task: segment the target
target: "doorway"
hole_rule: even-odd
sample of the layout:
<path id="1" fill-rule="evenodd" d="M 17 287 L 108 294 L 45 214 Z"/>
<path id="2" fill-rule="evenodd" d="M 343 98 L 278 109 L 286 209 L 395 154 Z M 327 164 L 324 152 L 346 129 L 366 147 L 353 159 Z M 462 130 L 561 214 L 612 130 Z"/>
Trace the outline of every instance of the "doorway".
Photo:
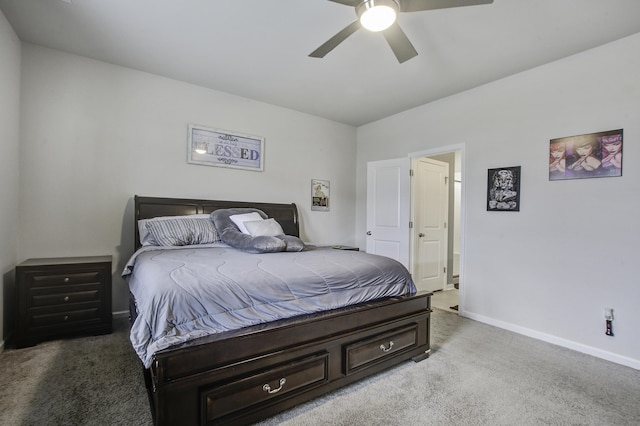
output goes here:
<path id="1" fill-rule="evenodd" d="M 412 227 L 411 231 L 412 249 L 412 274 L 414 282 L 418 290 L 431 291 L 440 291 L 446 288 L 448 281 L 448 236 L 449 220 L 448 216 L 449 204 L 449 163 L 426 157 L 412 159 L 411 205 L 412 209 Z"/>
<path id="2" fill-rule="evenodd" d="M 383 255 L 399 260 L 414 274 L 413 259 L 417 234 L 416 228 L 411 228 L 417 208 L 412 204 L 418 198 L 426 201 L 430 195 L 428 190 L 419 197 L 412 193 L 413 182 L 409 179 L 411 163 L 420 158 L 430 158 L 449 163 L 448 182 L 454 184 L 449 186 L 449 206 L 447 232 L 446 279 L 432 299 L 432 305 L 438 307 L 439 300 L 446 294 L 446 310 L 459 305 L 459 311 L 463 313 L 464 303 L 464 185 L 463 181 L 464 171 L 464 144 L 460 144 L 422 152 L 410 153 L 407 157 L 390 160 L 367 162 L 367 220 L 366 252 Z M 456 299 L 451 301 L 452 295 Z"/>
<path id="3" fill-rule="evenodd" d="M 426 152 L 411 155 L 414 164 L 423 159 L 436 161 L 448 164 L 448 194 L 446 220 L 447 227 L 446 232 L 446 272 L 444 278 L 443 285 L 435 291 L 432 300 L 432 306 L 454 312 L 459 312 L 461 295 L 460 290 L 461 251 L 462 181 L 463 148 L 458 148 L 447 151 L 430 153 Z M 412 216 L 414 220 L 421 215 L 420 210 L 434 206 L 430 200 L 441 198 L 437 187 L 412 183 L 412 188 L 420 188 L 417 192 L 412 189 L 412 204 L 413 212 Z M 412 256 L 418 253 L 414 245 L 412 249 Z M 412 233 L 417 235 L 421 234 L 420 230 Z M 429 257 L 434 258 L 433 253 Z"/>

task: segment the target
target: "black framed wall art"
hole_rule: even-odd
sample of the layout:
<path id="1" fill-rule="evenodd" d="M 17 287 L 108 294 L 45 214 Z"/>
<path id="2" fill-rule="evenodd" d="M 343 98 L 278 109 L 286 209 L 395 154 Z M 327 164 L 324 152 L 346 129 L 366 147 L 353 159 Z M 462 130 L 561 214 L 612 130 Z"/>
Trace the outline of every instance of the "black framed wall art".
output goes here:
<path id="1" fill-rule="evenodd" d="M 511 167 L 507 167 L 488 169 L 487 197 L 487 211 L 519 211 L 520 207 L 520 192 L 521 166 L 515 166 Z"/>

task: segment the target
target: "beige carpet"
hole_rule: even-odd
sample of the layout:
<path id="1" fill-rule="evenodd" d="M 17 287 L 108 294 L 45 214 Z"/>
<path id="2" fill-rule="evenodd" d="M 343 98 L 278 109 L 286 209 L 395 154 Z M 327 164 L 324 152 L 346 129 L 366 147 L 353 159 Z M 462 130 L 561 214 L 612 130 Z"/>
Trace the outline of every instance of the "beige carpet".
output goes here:
<path id="1" fill-rule="evenodd" d="M 45 342 L 30 348 L 5 350 L 0 356 L 0 425 L 42 426 L 47 425 L 151 425 L 151 416 L 140 364 L 128 340 L 128 321 L 124 319 L 114 320 L 114 333 L 109 335 Z"/>
<path id="2" fill-rule="evenodd" d="M 608 426 L 640 425 L 640 371 L 635 370 L 479 323 L 436 308 L 433 313 L 432 334 L 433 353 L 430 358 L 419 363 L 408 362 L 378 375 L 302 405 L 260 423 L 261 426 L 348 425 L 586 425 Z M 139 364 L 128 342 L 126 319 L 114 322 L 115 331 L 112 335 L 47 342 L 32 348 L 5 351 L 0 356 L 0 425 L 151 425 L 151 417 Z"/>
<path id="3" fill-rule="evenodd" d="M 434 292 L 432 298 L 432 307 L 441 309 L 456 313 L 458 311 L 450 308 L 453 306 L 457 306 L 459 302 L 459 290 L 455 289 L 439 291 Z"/>

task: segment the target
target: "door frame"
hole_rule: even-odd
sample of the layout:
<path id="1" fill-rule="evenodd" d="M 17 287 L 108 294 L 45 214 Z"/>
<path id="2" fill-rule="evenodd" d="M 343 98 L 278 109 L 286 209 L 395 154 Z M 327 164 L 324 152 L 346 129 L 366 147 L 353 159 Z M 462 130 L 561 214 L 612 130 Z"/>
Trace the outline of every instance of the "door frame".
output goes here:
<path id="1" fill-rule="evenodd" d="M 459 270 L 459 299 L 458 303 L 459 307 L 458 312 L 463 315 L 465 306 L 464 275 L 466 252 L 465 236 L 466 220 L 466 197 L 465 190 L 466 162 L 465 143 L 449 145 L 421 151 L 408 153 L 412 165 L 415 159 L 423 157 L 427 157 L 460 151 L 460 173 L 461 177 L 460 196 L 460 227 L 459 232 L 460 238 L 459 245 L 460 249 Z M 410 270 L 413 270 L 414 266 L 413 261 L 414 257 L 413 240 L 413 231 L 410 243 Z M 408 202 L 410 203 L 411 219 L 413 222 L 413 184 L 411 190 L 412 194 L 409 198 Z"/>

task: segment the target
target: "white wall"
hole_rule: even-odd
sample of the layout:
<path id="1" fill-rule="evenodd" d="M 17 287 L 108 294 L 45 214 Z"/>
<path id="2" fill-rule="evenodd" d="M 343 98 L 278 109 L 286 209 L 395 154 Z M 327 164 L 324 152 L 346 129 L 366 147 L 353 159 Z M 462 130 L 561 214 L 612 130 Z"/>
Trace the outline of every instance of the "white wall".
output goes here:
<path id="1" fill-rule="evenodd" d="M 18 258 L 110 254 L 114 256 L 114 312 L 127 309 L 128 289 L 118 275 L 133 250 L 133 195 L 297 203 L 301 216 L 301 231 L 303 240 L 327 244 L 354 244 L 356 128 L 282 108 L 152 75 L 28 44 L 23 44 L 20 173 L 20 217 Z M 257 172 L 187 164 L 187 127 L 190 123 L 265 137 L 265 171 Z M 310 211 L 311 182 L 313 178 L 329 180 L 331 185 L 331 212 Z"/>
<path id="2" fill-rule="evenodd" d="M 461 282 L 463 315 L 576 349 L 640 369 L 640 344 L 637 327 L 640 322 L 640 289 L 637 264 L 640 251 L 640 222 L 637 218 L 640 205 L 640 78 L 640 33 L 625 39 L 363 126 L 358 129 L 356 239 L 359 246 L 364 247 L 366 211 L 366 165 L 368 161 L 402 157 L 410 153 L 455 144 L 464 144 L 463 197 L 464 210 Z M 624 128 L 623 177 L 549 182 L 547 162 L 550 138 Z M 487 168 L 522 165 L 521 212 L 486 212 Z M 614 337 L 605 336 L 603 310 L 606 306 L 615 310 Z"/>
<path id="3" fill-rule="evenodd" d="M 6 20 L 4 15 L 0 11 L 0 148 L 2 152 L 0 156 L 0 279 L 2 289 L 0 295 L 0 350 L 7 335 L 7 327 L 11 321 L 9 317 L 12 313 L 12 302 L 9 298 L 13 297 L 13 268 L 16 262 L 17 256 L 18 193 L 19 116 L 20 94 L 20 63 L 21 57 L 20 42 L 12 28 Z M 5 310 L 6 304 L 10 308 Z"/>

